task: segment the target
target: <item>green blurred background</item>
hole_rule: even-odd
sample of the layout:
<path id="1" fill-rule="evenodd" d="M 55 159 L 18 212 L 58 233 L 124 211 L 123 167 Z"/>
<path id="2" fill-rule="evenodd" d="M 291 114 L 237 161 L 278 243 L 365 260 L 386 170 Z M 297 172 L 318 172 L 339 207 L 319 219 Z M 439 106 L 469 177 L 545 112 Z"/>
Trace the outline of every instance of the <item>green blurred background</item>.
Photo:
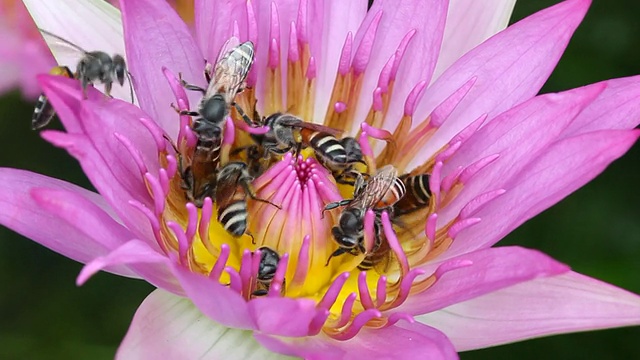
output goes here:
<path id="1" fill-rule="evenodd" d="M 76 288 L 74 281 L 82 266 L 4 228 L 0 229 L 0 359 L 111 359 L 124 335 L 136 308 L 153 288 L 145 282 L 127 279 L 104 273 L 94 276 L 84 287 Z M 499 244 L 517 244 L 541 250 L 570 265 L 576 270 L 640 294 L 640 193 L 636 187 L 640 182 L 640 145 L 636 145 L 628 154 L 613 164 L 598 178 L 556 206 L 522 226 Z M 585 20 L 576 33 L 557 69 L 545 87 L 544 92 L 559 91 L 606 79 L 640 74 L 640 21 L 640 3 L 635 0 L 595 0 Z M 87 188 L 91 186 L 75 161 L 63 151 L 49 145 L 28 129 L 33 105 L 23 102 L 18 93 L 0 98 L 0 165 L 30 170 L 69 181 Z M 539 339 L 461 354 L 461 359 L 571 359 L 640 358 L 640 327 L 559 336 Z M 520 0 L 515 8 L 514 21 L 557 2 L 553 0 Z"/>

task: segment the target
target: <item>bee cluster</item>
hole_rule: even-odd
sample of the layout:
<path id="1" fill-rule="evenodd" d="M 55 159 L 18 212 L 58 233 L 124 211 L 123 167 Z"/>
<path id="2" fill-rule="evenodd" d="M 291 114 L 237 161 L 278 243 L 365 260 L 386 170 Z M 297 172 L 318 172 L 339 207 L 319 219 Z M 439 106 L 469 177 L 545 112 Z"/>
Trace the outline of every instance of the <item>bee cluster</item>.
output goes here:
<path id="1" fill-rule="evenodd" d="M 366 162 L 359 143 L 354 137 L 339 137 L 342 131 L 308 122 L 292 114 L 277 112 L 261 118 L 254 106 L 252 118 L 235 102 L 236 96 L 244 90 L 246 79 L 254 60 L 254 44 L 249 41 L 233 45 L 231 39 L 225 46 L 215 64 L 207 63 L 204 70 L 207 87 L 203 89 L 180 78 L 181 85 L 187 90 L 203 94 L 195 110 L 181 110 L 173 107 L 179 114 L 191 117 L 190 129 L 196 137 L 195 145 L 188 149 L 166 137 L 173 148 L 178 159 L 178 170 L 186 200 L 201 208 L 208 197 L 217 205 L 217 219 L 229 234 L 237 238 L 247 234 L 255 241 L 248 229 L 248 198 L 280 208 L 280 206 L 258 197 L 251 183 L 285 154 L 293 151 L 297 159 L 303 148 L 310 148 L 315 159 L 333 175 L 336 183 L 353 186 L 352 198 L 325 205 L 323 212 L 339 208 L 338 224 L 330 230 L 338 248 L 327 259 L 327 266 L 333 257 L 348 254 L 364 257 L 358 266 L 359 270 L 370 270 L 389 256 L 390 248 L 385 238 L 381 218 L 384 211 L 394 220 L 430 205 L 429 174 L 400 175 L 392 165 L 385 166 L 370 174 L 360 169 L 371 168 Z M 129 76 L 122 56 L 116 55 L 111 57 L 100 51 L 90 52 L 82 50 L 82 57 L 74 74 L 66 67 L 56 67 L 52 72 L 80 80 L 84 92 L 89 84 L 98 81 L 104 84 L 108 95 L 114 80 L 123 85 L 125 73 Z M 234 108 L 248 127 L 267 129 L 262 132 L 249 132 L 250 145 L 236 148 L 221 160 L 226 122 Z M 281 256 L 274 250 L 264 246 L 259 248 L 260 260 L 254 296 L 267 295 Z M 55 114 L 43 94 L 35 110 L 32 124 L 34 128 L 44 127 Z M 365 242 L 365 218 L 368 210 L 374 213 L 373 229 L 374 241 L 368 248 Z"/>

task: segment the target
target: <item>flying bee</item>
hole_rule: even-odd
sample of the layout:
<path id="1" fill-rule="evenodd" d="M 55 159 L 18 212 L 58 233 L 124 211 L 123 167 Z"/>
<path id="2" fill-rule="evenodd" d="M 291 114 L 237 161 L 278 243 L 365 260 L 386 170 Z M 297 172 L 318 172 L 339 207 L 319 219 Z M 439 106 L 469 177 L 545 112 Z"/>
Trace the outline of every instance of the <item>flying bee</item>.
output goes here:
<path id="1" fill-rule="evenodd" d="M 202 206 L 204 198 L 215 193 L 217 178 L 215 174 L 218 167 L 224 125 L 236 95 L 243 90 L 246 78 L 254 60 L 254 47 L 252 42 L 248 41 L 226 51 L 222 50 L 220 58 L 211 69 L 208 65 L 205 69 L 205 76 L 208 82 L 208 88 L 204 89 L 188 83 L 181 79 L 182 84 L 186 89 L 200 92 L 204 95 L 199 103 L 197 112 L 176 109 L 179 114 L 192 116 L 195 118 L 191 126 L 192 131 L 197 135 L 197 142 L 190 164 L 182 171 L 183 183 L 188 199 L 198 207 Z"/>
<path id="2" fill-rule="evenodd" d="M 223 226 L 225 230 L 235 237 L 239 237 L 246 233 L 250 235 L 247 231 L 247 220 L 248 216 L 247 207 L 247 196 L 254 200 L 266 203 L 274 206 L 280 209 L 280 206 L 274 204 L 266 200 L 257 197 L 251 185 L 254 178 L 248 173 L 247 164 L 242 162 L 229 162 L 218 171 L 217 176 L 217 187 L 215 193 L 215 198 L 218 208 L 218 212 L 217 219 Z"/>
<path id="3" fill-rule="evenodd" d="M 393 207 L 394 213 L 396 216 L 400 216 L 428 206 L 431 198 L 431 191 L 429 187 L 429 183 L 430 175 L 425 174 L 410 176 L 406 174 L 400 177 L 408 190 L 406 195 L 399 200 Z"/>
<path id="4" fill-rule="evenodd" d="M 100 51 L 87 51 L 80 47 L 61 37 L 42 29 L 39 29 L 45 39 L 52 46 L 62 46 L 82 55 L 73 73 L 68 66 L 58 66 L 53 68 L 50 72 L 50 74 L 63 76 L 80 80 L 83 92 L 83 95 L 86 99 L 86 90 L 89 85 L 98 82 L 104 84 L 106 96 L 111 96 L 112 87 L 114 82 L 118 82 L 123 87 L 126 78 L 128 79 L 132 103 L 134 100 L 134 96 L 131 78 L 130 74 L 127 70 L 126 62 L 123 56 L 116 54 L 111 56 L 104 52 Z M 36 105 L 32 119 L 32 129 L 37 130 L 42 128 L 49 124 L 55 114 L 55 112 L 45 95 L 41 94 Z"/>
<path id="5" fill-rule="evenodd" d="M 323 210 L 329 210 L 342 206 L 346 206 L 339 217 L 339 225 L 332 228 L 332 234 L 339 247 L 333 252 L 327 261 L 327 265 L 331 258 L 346 253 L 356 255 L 363 252 L 365 256 L 384 250 L 380 233 L 381 227 L 379 216 L 382 211 L 389 210 L 405 193 L 404 185 L 397 176 L 397 171 L 391 164 L 379 169 L 370 179 L 366 180 L 361 176 L 357 178 L 353 199 L 349 199 L 327 204 Z M 370 209 L 374 210 L 376 217 L 374 224 L 375 241 L 374 248 L 368 253 L 364 246 L 364 222 L 365 212 Z M 376 261 L 372 255 L 370 261 L 373 267 Z"/>
<path id="6" fill-rule="evenodd" d="M 267 295 L 276 272 L 280 259 L 279 254 L 275 251 L 268 247 L 260 247 L 260 261 L 258 271 L 256 278 L 256 290 L 252 292 L 252 296 L 262 296 Z M 284 283 L 282 287 L 282 292 L 284 292 Z"/>

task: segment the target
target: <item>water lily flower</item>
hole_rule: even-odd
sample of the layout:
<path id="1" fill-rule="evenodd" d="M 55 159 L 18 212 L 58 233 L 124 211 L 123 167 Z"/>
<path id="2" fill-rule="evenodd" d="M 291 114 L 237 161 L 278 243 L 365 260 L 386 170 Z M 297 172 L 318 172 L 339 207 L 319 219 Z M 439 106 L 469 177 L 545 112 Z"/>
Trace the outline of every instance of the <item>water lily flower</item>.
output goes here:
<path id="1" fill-rule="evenodd" d="M 194 19 L 195 35 L 167 3 L 153 0 L 121 0 L 121 13 L 99 0 L 24 0 L 37 25 L 83 46 L 126 55 L 138 103 L 108 98 L 90 87 L 85 100 L 77 80 L 44 75 L 38 78 L 67 131 L 44 131 L 42 137 L 77 158 L 99 195 L 63 181 L 16 169 L 0 170 L 0 223 L 66 256 L 86 264 L 76 282 L 82 284 L 99 270 L 148 281 L 157 287 L 140 306 L 117 353 L 118 358 L 270 358 L 285 355 L 312 359 L 395 358 L 455 359 L 458 352 L 553 334 L 640 324 L 640 296 L 580 274 L 540 252 L 519 247 L 491 247 L 509 232 L 588 182 L 629 149 L 638 138 L 640 77 L 610 80 L 559 93 L 537 95 L 590 5 L 590 0 L 568 0 L 541 11 L 503 30 L 514 1 L 471 2 L 438 0 L 375 1 L 368 12 L 366 1 L 253 0 L 195 1 Z M 323 212 L 325 205 L 353 196 L 354 187 L 337 182 L 306 148 L 298 158 L 289 153 L 271 162 L 251 184 L 258 200 L 248 200 L 248 234 L 234 238 L 218 220 L 216 199 L 204 198 L 200 208 L 186 198 L 180 165 L 197 140 L 190 126 L 192 119 L 171 108 L 195 109 L 202 95 L 182 88 L 177 75 L 197 86 L 206 86 L 203 58 L 214 62 L 228 38 L 254 42 L 257 57 L 237 102 L 246 113 L 266 116 L 282 110 L 341 131 L 358 139 L 369 174 L 391 164 L 401 174 L 428 175 L 428 204 L 404 215 L 364 208 L 361 248 L 330 258 L 339 247 L 332 234 L 344 208 Z M 242 148 L 252 143 L 248 135 L 270 130 L 246 125 L 234 108 L 224 127 L 220 163 L 242 157 Z M 263 296 L 257 294 L 264 245 L 281 256 Z M 373 253 L 384 255 L 374 266 L 363 270 L 362 260 Z M 375 243 L 384 244 L 387 252 L 375 253 Z M 59 54 L 58 61 L 75 62 Z"/>
<path id="2" fill-rule="evenodd" d="M 40 73 L 48 72 L 55 62 L 46 44 L 42 39 L 36 27 L 21 0 L 1 0 L 0 5 L 0 31 L 3 35 L 2 45 L 0 49 L 0 95 L 19 87 L 26 99 L 34 99 L 40 94 L 40 88 L 37 82 L 36 75 Z"/>

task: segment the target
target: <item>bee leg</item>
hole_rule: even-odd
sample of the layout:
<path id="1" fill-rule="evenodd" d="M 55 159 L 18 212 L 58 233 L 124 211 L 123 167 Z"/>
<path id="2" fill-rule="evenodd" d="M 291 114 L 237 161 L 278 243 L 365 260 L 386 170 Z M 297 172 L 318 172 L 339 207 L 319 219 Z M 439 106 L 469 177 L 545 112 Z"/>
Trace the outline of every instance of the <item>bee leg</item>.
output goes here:
<path id="1" fill-rule="evenodd" d="M 252 233 L 247 230 L 246 232 L 245 230 L 245 234 L 251 237 L 252 244 L 255 245 L 256 243 L 255 238 L 252 234 Z"/>
<path id="2" fill-rule="evenodd" d="M 213 70 L 213 65 L 205 59 L 205 62 L 204 75 L 207 82 L 208 83 L 210 83 L 212 79 L 211 74 Z"/>
<path id="3" fill-rule="evenodd" d="M 203 93 L 201 94 L 205 94 L 206 92 L 206 90 L 196 85 L 190 84 L 185 81 L 182 77 L 182 73 L 179 73 L 179 80 L 182 86 L 186 89 L 192 91 L 197 91 Z"/>
<path id="4" fill-rule="evenodd" d="M 281 211 L 282 207 L 271 202 L 267 200 L 259 198 L 257 196 L 253 190 L 250 185 L 250 180 L 246 179 L 246 180 L 241 182 L 243 188 L 245 192 L 249 197 L 255 201 L 266 203 L 275 207 L 279 209 Z"/>
<path id="5" fill-rule="evenodd" d="M 328 259 L 325 265 L 326 266 L 328 266 L 330 261 L 332 258 L 343 254 L 347 252 L 348 251 L 343 248 L 339 248 L 333 252 Z"/>
<path id="6" fill-rule="evenodd" d="M 250 126 L 254 127 L 256 124 L 253 123 L 253 122 L 242 108 L 235 102 L 234 101 L 233 105 L 241 116 L 244 121 Z"/>
<path id="7" fill-rule="evenodd" d="M 326 211 L 334 209 L 338 207 L 344 206 L 347 205 L 353 201 L 353 199 L 343 199 L 343 200 L 327 204 L 323 210 L 323 214 L 325 210 Z"/>
<path id="8" fill-rule="evenodd" d="M 170 104 L 170 106 L 180 115 L 197 116 L 201 115 L 198 112 L 186 110 L 181 110 L 173 103 Z"/>
<path id="9" fill-rule="evenodd" d="M 105 87 L 105 94 L 109 97 L 113 98 L 113 95 L 112 97 L 111 92 L 113 84 L 112 82 L 106 82 L 104 83 Z"/>

